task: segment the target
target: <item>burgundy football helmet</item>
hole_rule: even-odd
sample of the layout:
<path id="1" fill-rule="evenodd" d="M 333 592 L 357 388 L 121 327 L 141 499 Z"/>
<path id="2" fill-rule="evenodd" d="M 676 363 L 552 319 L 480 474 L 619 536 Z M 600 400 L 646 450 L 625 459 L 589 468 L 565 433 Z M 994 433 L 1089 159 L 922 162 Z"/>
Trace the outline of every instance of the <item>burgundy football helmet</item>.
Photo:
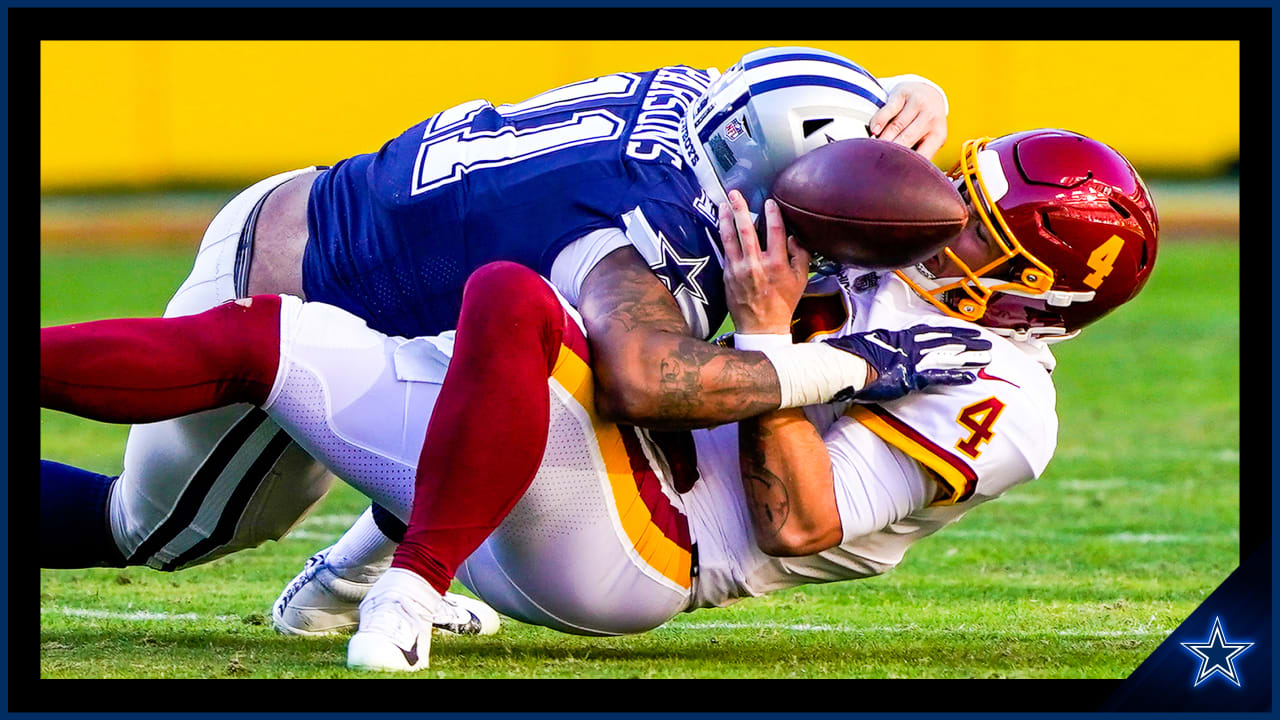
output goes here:
<path id="1" fill-rule="evenodd" d="M 948 247 L 943 253 L 960 270 L 961 277 L 939 278 L 921 264 L 897 272 L 915 291 L 946 314 L 974 322 L 1019 339 L 1033 336 L 1048 341 L 1073 337 L 1080 329 L 1136 296 L 1151 274 L 1156 256 L 1159 222 L 1150 193 L 1134 168 L 1120 153 L 1100 142 L 1066 130 L 1042 129 L 964 142 L 959 163 L 952 174 L 1001 253 L 992 262 L 972 269 Z"/>

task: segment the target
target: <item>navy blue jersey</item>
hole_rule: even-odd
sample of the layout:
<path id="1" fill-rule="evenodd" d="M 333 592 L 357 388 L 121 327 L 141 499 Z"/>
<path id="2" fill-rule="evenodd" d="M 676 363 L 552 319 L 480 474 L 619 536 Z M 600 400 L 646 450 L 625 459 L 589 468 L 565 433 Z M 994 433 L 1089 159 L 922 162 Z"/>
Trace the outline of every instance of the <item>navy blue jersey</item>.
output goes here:
<path id="1" fill-rule="evenodd" d="M 355 156 L 335 164 L 314 182 L 308 209 L 309 240 L 303 261 L 303 287 L 308 299 L 337 305 L 359 316 L 380 332 L 406 336 L 433 334 L 456 327 L 465 279 L 480 265 L 499 260 L 516 261 L 547 277 L 557 253 L 571 242 L 597 229 L 622 229 L 676 299 L 694 330 L 705 338 L 717 329 L 726 315 L 715 209 L 679 152 L 678 128 L 685 110 L 710 83 L 707 72 L 678 65 L 648 72 L 608 75 L 554 89 L 520 103 L 496 106 L 479 99 L 441 112 L 385 144 L 377 153 Z"/>

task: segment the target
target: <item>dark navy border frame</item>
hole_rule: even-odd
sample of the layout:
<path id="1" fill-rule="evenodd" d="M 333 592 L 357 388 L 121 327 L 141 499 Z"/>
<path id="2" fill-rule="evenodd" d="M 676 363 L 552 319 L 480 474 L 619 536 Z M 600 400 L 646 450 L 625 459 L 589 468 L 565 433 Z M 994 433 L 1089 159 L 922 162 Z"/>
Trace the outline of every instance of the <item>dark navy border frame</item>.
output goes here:
<path id="1" fill-rule="evenodd" d="M 1127 2 L 1124 7 L 1095 0 L 1027 6 L 1024 2 L 980 2 L 960 7 L 944 2 L 865 3 L 815 0 L 784 6 L 780 0 L 706 0 L 694 9 L 674 0 L 608 4 L 592 0 L 528 3 L 500 0 L 442 3 L 381 0 L 356 8 L 354 1 L 196 2 L 5 2 L 7 164 L 3 208 L 8 219 L 9 312 L 5 314 L 6 370 L 5 401 L 14 385 L 20 398 L 10 403 L 4 449 L 38 446 L 31 373 L 38 361 L 31 345 L 39 317 L 29 262 L 38 262 L 39 154 L 39 39 L 432 39 L 576 39 L 588 37 L 695 39 L 769 37 L 945 40 L 964 28 L 984 39 L 1208 39 L 1241 40 L 1242 198 L 1242 381 L 1248 388 L 1241 452 L 1241 567 L 1127 680 L 899 680 L 820 681 L 804 685 L 716 680 L 651 688 L 615 688 L 617 681 L 600 680 L 564 687 L 541 684 L 495 691 L 472 682 L 431 680 L 381 693 L 364 686 L 322 684 L 314 680 L 221 692 L 187 681 L 38 680 L 38 593 L 23 580 L 38 578 L 37 558 L 20 555 L 30 531 L 28 508 L 37 501 L 35 457 L 9 455 L 8 513 L 6 599 L 5 714 L 136 716 L 264 717 L 369 714 L 420 715 L 425 712 L 471 718 L 641 715 L 704 720 L 749 715 L 827 717 L 989 717 L 994 713 L 1064 717 L 1271 717 L 1272 663 L 1263 675 L 1254 664 L 1242 664 L 1242 676 L 1265 694 L 1265 705 L 1241 705 L 1241 695 L 1201 695 L 1202 706 L 1175 705 L 1153 713 L 1188 683 L 1189 659 L 1163 666 L 1161 657 L 1181 650 L 1176 641 L 1201 641 L 1208 633 L 1200 615 L 1243 607 L 1259 625 L 1224 619 L 1232 637 L 1258 642 L 1251 653 L 1273 655 L 1272 521 L 1274 514 L 1271 412 L 1261 421 L 1259 397 L 1276 403 L 1271 378 L 1275 341 L 1266 349 L 1257 337 L 1273 338 L 1276 289 L 1253 269 L 1270 266 L 1273 278 L 1280 270 L 1270 250 L 1275 241 L 1269 209 L 1274 206 L 1273 77 L 1275 26 L 1271 2 L 1238 2 L 1214 4 Z M 1108 68 L 1141 77 L 1160 68 Z M 630 712 L 609 713 L 600 705 L 620 703 Z M 508 8 L 508 13 L 475 13 L 475 8 Z M 1212 113 L 1212 98 L 1199 101 Z"/>

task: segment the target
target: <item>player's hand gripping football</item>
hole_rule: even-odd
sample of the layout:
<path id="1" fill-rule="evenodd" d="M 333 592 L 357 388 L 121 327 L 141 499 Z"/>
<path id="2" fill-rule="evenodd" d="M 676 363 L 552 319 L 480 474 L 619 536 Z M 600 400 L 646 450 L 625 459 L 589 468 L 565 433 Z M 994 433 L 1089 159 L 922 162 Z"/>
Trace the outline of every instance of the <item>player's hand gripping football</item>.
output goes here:
<path id="1" fill-rule="evenodd" d="M 719 207 L 719 232 L 725 256 L 724 281 L 727 303 L 737 334 L 789 334 L 792 316 L 807 283 L 810 254 L 798 245 L 794 237 L 787 236 L 780 211 L 773 199 L 765 200 L 766 247 L 762 248 L 745 199 L 737 190 L 728 193 L 729 202 Z"/>
<path id="2" fill-rule="evenodd" d="M 876 330 L 825 340 L 827 344 L 863 358 L 875 371 L 877 376 L 856 392 L 849 388 L 836 395 L 834 399 L 868 403 L 888 401 L 937 385 L 961 385 L 974 382 L 977 376 L 968 370 L 984 367 L 990 363 L 991 342 L 982 338 L 977 328 L 941 327 L 919 324 L 902 331 Z"/>

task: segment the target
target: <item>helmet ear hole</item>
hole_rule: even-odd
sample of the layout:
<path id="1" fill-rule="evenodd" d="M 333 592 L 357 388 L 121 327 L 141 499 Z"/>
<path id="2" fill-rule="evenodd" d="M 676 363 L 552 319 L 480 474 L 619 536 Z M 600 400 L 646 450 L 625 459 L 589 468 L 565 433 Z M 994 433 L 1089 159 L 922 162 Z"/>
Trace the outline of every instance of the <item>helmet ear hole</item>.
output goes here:
<path id="1" fill-rule="evenodd" d="M 814 118 L 802 121 L 802 134 L 805 139 L 809 137 L 822 128 L 834 122 L 834 118 Z"/>
<path id="2" fill-rule="evenodd" d="M 1060 238 L 1054 230 L 1051 225 L 1049 212 L 1045 210 L 1041 210 L 1039 213 L 1041 222 L 1041 226 L 1044 232 L 1056 239 Z"/>

